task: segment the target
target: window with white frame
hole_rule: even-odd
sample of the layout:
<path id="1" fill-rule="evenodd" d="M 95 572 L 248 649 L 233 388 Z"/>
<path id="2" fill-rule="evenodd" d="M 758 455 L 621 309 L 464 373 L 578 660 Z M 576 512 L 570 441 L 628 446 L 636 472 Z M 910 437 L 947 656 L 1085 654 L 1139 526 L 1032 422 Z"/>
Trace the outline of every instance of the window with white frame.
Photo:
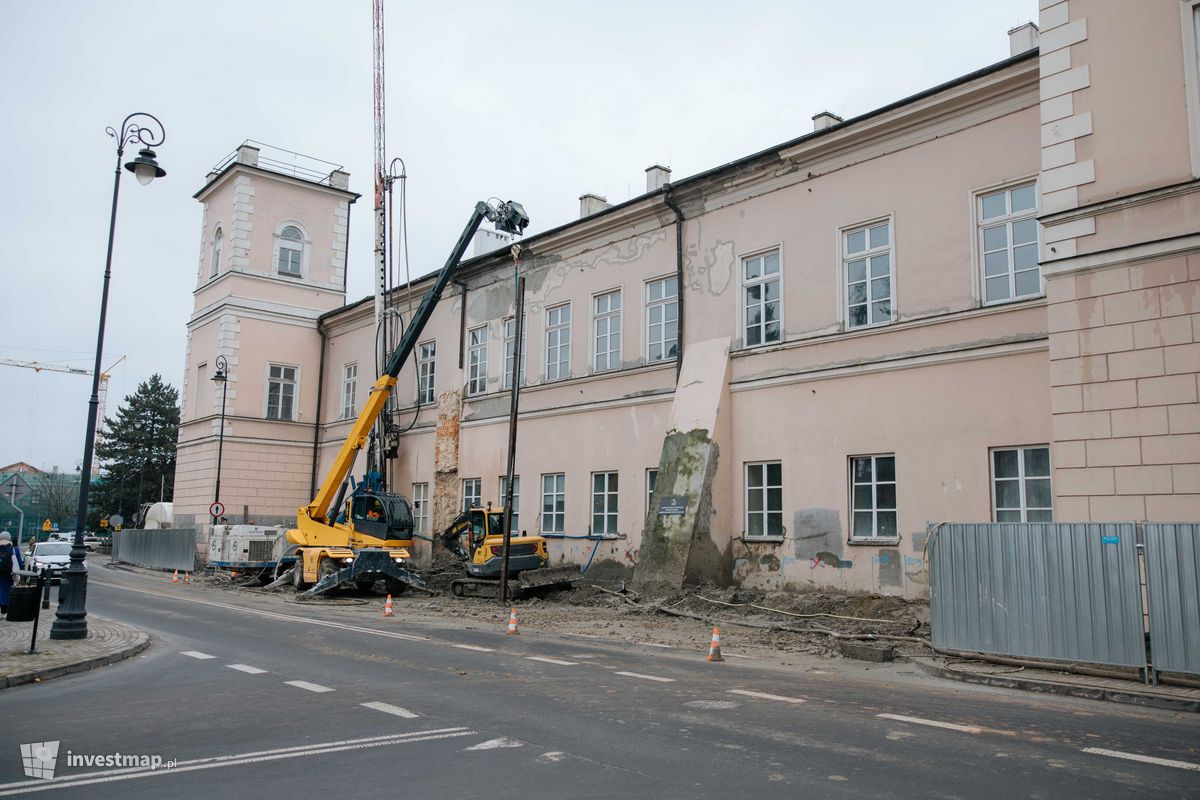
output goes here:
<path id="1" fill-rule="evenodd" d="M 291 366 L 269 364 L 269 370 L 266 415 L 268 419 L 290 421 L 294 419 L 295 410 L 296 382 L 297 367 Z"/>
<path id="2" fill-rule="evenodd" d="M 1038 247 L 1036 183 L 1030 183 L 980 195 L 978 199 L 979 238 L 983 276 L 983 298 L 986 305 L 1041 295 L 1042 291 Z"/>
<path id="3" fill-rule="evenodd" d="M 303 235 L 299 228 L 293 225 L 283 227 L 278 236 L 277 267 L 279 274 L 291 277 L 300 277 L 302 273 L 302 262 L 304 242 Z"/>
<path id="4" fill-rule="evenodd" d="M 218 227 L 214 235 L 212 244 L 211 277 L 216 277 L 219 273 L 223 243 L 223 234 L 222 229 Z"/>
<path id="5" fill-rule="evenodd" d="M 646 357 L 648 364 L 677 357 L 678 324 L 678 285 L 676 277 L 671 277 L 651 281 L 646 284 Z"/>
<path id="6" fill-rule="evenodd" d="M 355 415 L 357 384 L 357 363 L 344 364 L 341 419 L 352 419 Z"/>
<path id="7" fill-rule="evenodd" d="M 892 255 L 890 221 L 885 221 L 845 231 L 843 235 L 843 265 L 846 284 L 846 328 L 866 327 L 891 322 L 893 310 L 892 296 Z"/>
<path id="8" fill-rule="evenodd" d="M 412 489 L 414 525 L 414 532 L 418 534 L 427 534 L 429 529 L 430 510 L 429 505 L 429 484 L 425 482 L 412 484 Z"/>
<path id="9" fill-rule="evenodd" d="M 511 531 L 520 531 L 519 522 L 520 498 L 520 475 L 514 475 L 513 480 L 512 515 L 511 516 Z M 506 502 L 507 494 L 507 475 L 502 475 L 499 479 L 499 494 L 498 501 L 501 506 Z"/>
<path id="10" fill-rule="evenodd" d="M 503 380 L 503 388 L 512 389 L 512 371 L 516 348 L 516 317 L 504 320 L 505 350 L 505 356 Z M 526 344 L 527 319 L 522 326 L 521 335 L 521 355 L 519 371 L 519 385 L 524 386 L 526 379 L 525 375 L 526 369 Z"/>
<path id="11" fill-rule="evenodd" d="M 469 395 L 485 393 L 487 386 L 487 358 L 488 330 L 486 325 L 468 331 L 468 376 L 467 391 Z"/>
<path id="12" fill-rule="evenodd" d="M 481 478 L 469 478 L 462 481 L 463 508 L 464 511 L 482 506 L 481 485 Z"/>
<path id="13" fill-rule="evenodd" d="M 418 372 L 417 402 L 421 404 L 432 404 L 435 399 L 436 347 L 436 341 L 430 341 L 419 345 L 418 351 L 417 374 Z"/>
<path id="14" fill-rule="evenodd" d="M 744 342 L 746 346 L 754 346 L 781 341 L 781 295 L 780 252 L 776 250 L 742 259 L 742 270 L 744 306 Z"/>
<path id="15" fill-rule="evenodd" d="M 884 539 L 894 539 L 898 538 L 896 495 L 895 456 L 891 454 L 853 457 L 850 461 L 852 518 L 850 539 L 855 540 Z"/>
<path id="16" fill-rule="evenodd" d="M 600 472 L 592 474 L 592 521 L 591 525 L 593 534 L 618 534 L 618 472 Z"/>
<path id="17" fill-rule="evenodd" d="M 560 533 L 564 532 L 565 512 L 565 474 L 560 473 L 542 475 L 542 498 L 541 533 Z"/>
<path id="18" fill-rule="evenodd" d="M 546 380 L 551 381 L 570 377 L 570 337 L 571 308 L 569 303 L 547 309 L 546 315 Z"/>
<path id="19" fill-rule="evenodd" d="M 782 467 L 780 462 L 746 463 L 745 470 L 745 501 L 746 517 L 745 538 L 783 537 Z"/>
<path id="20" fill-rule="evenodd" d="M 1050 453 L 1047 445 L 1029 447 L 996 449 L 992 451 L 994 522 L 1052 522 L 1052 503 Z"/>
<path id="21" fill-rule="evenodd" d="M 598 372 L 617 369 L 621 366 L 621 317 L 622 297 L 620 289 L 595 296 L 593 300 L 594 350 L 593 371 Z"/>
<path id="22" fill-rule="evenodd" d="M 653 468 L 646 469 L 646 509 L 648 513 L 652 508 L 652 500 L 656 482 L 658 470 Z"/>

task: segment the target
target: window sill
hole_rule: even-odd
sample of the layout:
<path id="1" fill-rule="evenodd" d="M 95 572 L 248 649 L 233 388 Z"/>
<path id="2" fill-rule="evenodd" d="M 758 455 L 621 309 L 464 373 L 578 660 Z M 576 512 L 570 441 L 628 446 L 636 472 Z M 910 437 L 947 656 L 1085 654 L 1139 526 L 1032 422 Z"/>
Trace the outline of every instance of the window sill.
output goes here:
<path id="1" fill-rule="evenodd" d="M 755 544 L 759 543 L 774 544 L 779 544 L 785 541 L 786 536 L 740 536 L 739 540 L 747 544 Z"/>
<path id="2" fill-rule="evenodd" d="M 854 546 L 895 546 L 900 544 L 900 537 L 894 537 L 890 538 L 852 538 L 847 540 L 847 544 Z"/>

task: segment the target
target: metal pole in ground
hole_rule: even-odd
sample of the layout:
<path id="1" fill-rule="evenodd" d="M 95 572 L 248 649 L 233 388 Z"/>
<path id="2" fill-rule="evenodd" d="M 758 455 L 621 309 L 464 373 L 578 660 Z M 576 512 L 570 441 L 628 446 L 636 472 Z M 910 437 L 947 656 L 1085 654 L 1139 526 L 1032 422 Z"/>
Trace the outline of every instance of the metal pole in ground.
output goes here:
<path id="1" fill-rule="evenodd" d="M 522 345 L 524 325 L 524 308 L 525 278 L 522 276 L 517 279 L 515 308 L 514 355 L 511 373 L 511 395 L 505 495 L 504 503 L 503 549 L 500 593 L 502 606 L 509 603 L 508 580 L 514 488 L 515 459 L 517 424 L 521 373 L 520 367 L 523 350 Z M 514 245 L 513 250 L 514 261 L 519 262 L 520 245 Z"/>

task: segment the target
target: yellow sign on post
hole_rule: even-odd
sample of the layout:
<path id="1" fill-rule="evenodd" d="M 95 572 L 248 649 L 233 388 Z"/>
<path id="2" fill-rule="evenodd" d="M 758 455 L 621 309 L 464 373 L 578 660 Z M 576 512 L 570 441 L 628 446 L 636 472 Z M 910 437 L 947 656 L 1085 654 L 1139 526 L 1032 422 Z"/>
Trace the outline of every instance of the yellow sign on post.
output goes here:
<path id="1" fill-rule="evenodd" d="M 100 519 L 99 524 L 101 528 L 107 528 L 109 523 L 108 524 L 108 519 L 109 518 L 105 517 Z"/>
<path id="2" fill-rule="evenodd" d="M 50 519 L 46 518 L 41 527 L 41 530 L 45 532 L 49 532 L 53 530 L 53 525 Z"/>

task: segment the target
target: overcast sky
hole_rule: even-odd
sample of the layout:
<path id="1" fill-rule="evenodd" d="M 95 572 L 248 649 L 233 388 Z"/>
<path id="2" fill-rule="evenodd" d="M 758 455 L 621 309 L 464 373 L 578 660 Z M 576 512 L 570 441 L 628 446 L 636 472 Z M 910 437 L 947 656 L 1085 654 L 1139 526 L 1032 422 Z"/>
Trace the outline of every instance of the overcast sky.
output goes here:
<path id="1" fill-rule="evenodd" d="M 594 191 L 617 203 L 644 191 L 644 168 L 657 162 L 685 177 L 810 131 L 812 114 L 824 109 L 851 117 L 1009 56 L 1006 30 L 1036 17 L 1036 0 L 905 2 L 812 0 L 539 2 L 388 2 L 386 6 L 388 153 L 407 162 L 413 275 L 439 268 L 476 200 L 494 196 L 523 201 L 536 233 L 577 217 L 579 194 Z M 352 214 L 348 298 L 366 296 L 371 288 L 372 84 L 370 0 L 174 0 L 164 3 L 0 0 L 0 83 L 7 178 L 0 187 L 0 357 L 92 368 L 116 143 L 104 133 L 134 110 L 155 113 L 168 129 L 158 158 L 169 175 L 147 187 L 122 181 L 104 366 L 126 355 L 110 382 L 109 411 L 155 371 L 178 388 L 199 254 L 201 207 L 193 198 L 208 170 L 247 137 L 345 165 L 360 199 Z M 0 465 L 19 460 L 73 470 L 82 453 L 90 378 L 0 366 Z"/>

